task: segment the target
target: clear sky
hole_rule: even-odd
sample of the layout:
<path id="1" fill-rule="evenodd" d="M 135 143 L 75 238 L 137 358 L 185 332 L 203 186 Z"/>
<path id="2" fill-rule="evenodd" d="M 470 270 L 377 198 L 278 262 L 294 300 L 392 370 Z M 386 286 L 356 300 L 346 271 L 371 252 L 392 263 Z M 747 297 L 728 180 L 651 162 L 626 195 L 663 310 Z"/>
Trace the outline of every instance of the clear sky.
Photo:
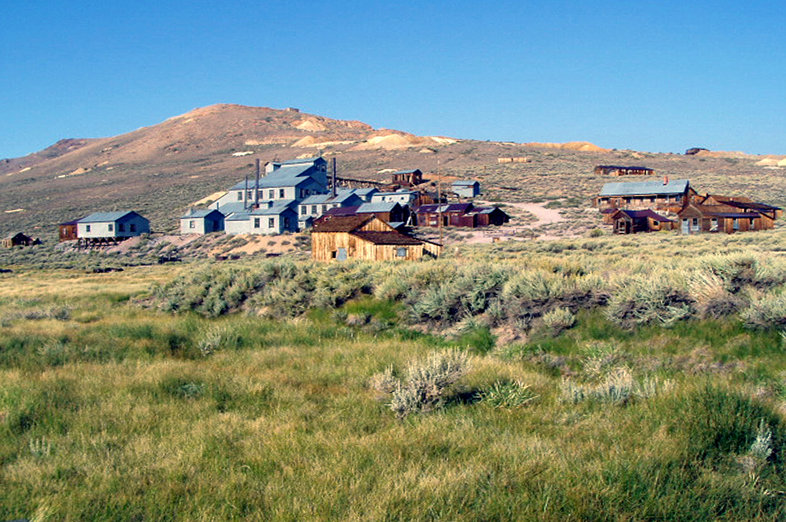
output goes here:
<path id="1" fill-rule="evenodd" d="M 111 136 L 156 123 L 198 107 L 221 102 L 280 108 L 292 106 L 311 113 L 428 135 L 508 141 L 591 141 L 604 147 L 678 153 L 691 146 L 786 155 L 786 8 L 778 1 L 517 1 L 230 1 L 59 1 L 10 1 L 3 4 L 0 47 L 0 157 L 15 157 L 39 150 L 62 138 Z"/>

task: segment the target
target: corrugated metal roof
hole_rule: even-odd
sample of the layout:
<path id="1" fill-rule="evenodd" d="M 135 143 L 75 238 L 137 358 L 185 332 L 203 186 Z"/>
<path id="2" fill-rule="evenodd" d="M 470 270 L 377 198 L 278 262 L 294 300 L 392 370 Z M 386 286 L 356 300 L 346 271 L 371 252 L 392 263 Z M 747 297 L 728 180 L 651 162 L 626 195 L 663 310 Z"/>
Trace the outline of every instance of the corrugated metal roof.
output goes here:
<path id="1" fill-rule="evenodd" d="M 356 215 L 359 208 L 359 206 L 350 206 L 346 207 L 339 207 L 330 209 L 322 215 L 339 216 L 352 216 Z"/>
<path id="2" fill-rule="evenodd" d="M 250 215 L 278 215 L 285 211 L 289 210 L 292 211 L 292 205 L 297 202 L 294 200 L 279 200 L 272 202 L 272 206 L 261 206 L 260 208 L 250 211 Z"/>
<path id="3" fill-rule="evenodd" d="M 408 174 L 418 172 L 421 170 L 419 169 L 413 169 L 409 170 L 404 170 L 396 171 L 392 174 Z"/>
<path id="4" fill-rule="evenodd" d="M 649 209 L 644 210 L 620 210 L 631 218 L 638 218 L 647 217 L 655 220 L 661 222 L 671 222 L 673 221 Z"/>
<path id="5" fill-rule="evenodd" d="M 358 213 L 389 212 L 393 210 L 398 204 L 397 202 L 376 202 L 372 203 L 364 203 L 358 207 L 357 212 Z"/>
<path id="6" fill-rule="evenodd" d="M 191 209 L 181 216 L 181 219 L 194 218 L 203 218 L 214 212 L 219 212 L 214 209 Z"/>
<path id="7" fill-rule="evenodd" d="M 685 193 L 689 186 L 689 180 L 671 180 L 665 184 L 661 181 L 627 182 L 614 182 L 604 184 L 599 196 L 603 197 L 612 196 L 656 195 L 676 195 Z"/>
<path id="8" fill-rule="evenodd" d="M 331 198 L 331 194 L 318 194 L 309 196 L 301 201 L 300 204 L 302 205 L 325 204 Z"/>
<path id="9" fill-rule="evenodd" d="M 113 212 L 98 212 L 92 213 L 76 222 L 81 223 L 113 222 L 118 220 L 124 217 L 129 214 L 133 213 L 137 213 L 133 211 L 117 211 Z"/>
<path id="10" fill-rule="evenodd" d="M 271 188 L 295 186 L 310 177 L 308 171 L 314 166 L 309 164 L 298 165 L 283 166 L 266 175 L 259 180 L 259 188 Z M 245 180 L 233 186 L 230 190 L 245 190 Z M 248 190 L 254 190 L 256 179 L 248 179 Z"/>
<path id="11" fill-rule="evenodd" d="M 247 221 L 250 217 L 250 213 L 246 212 L 237 212 L 225 217 L 225 221 Z"/>
<path id="12" fill-rule="evenodd" d="M 479 182 L 474 180 L 459 180 L 452 182 L 452 186 L 473 186 L 477 184 L 479 185 Z"/>
<path id="13" fill-rule="evenodd" d="M 756 212 L 734 213 L 716 212 L 718 213 L 710 212 L 706 215 L 717 217 L 732 218 L 759 218 L 760 214 Z"/>
<path id="14" fill-rule="evenodd" d="M 233 202 L 229 203 L 225 203 L 221 205 L 216 209 L 221 213 L 226 216 L 233 213 L 238 212 L 242 212 L 246 210 L 247 205 L 242 202 Z"/>

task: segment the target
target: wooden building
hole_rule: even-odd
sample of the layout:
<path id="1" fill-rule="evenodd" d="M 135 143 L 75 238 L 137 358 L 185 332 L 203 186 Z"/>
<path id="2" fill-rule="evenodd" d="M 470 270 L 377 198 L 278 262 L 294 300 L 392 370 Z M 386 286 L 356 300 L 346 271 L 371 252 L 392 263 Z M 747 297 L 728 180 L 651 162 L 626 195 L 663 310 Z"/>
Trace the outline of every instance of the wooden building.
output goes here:
<path id="1" fill-rule="evenodd" d="M 778 214 L 774 207 L 767 205 L 768 209 L 758 210 L 748 207 L 741 208 L 729 205 L 705 205 L 690 203 L 677 214 L 680 220 L 680 233 L 685 234 L 692 234 L 708 232 L 712 233 L 723 232 L 730 234 L 735 232 L 765 230 L 772 229 Z"/>
<path id="2" fill-rule="evenodd" d="M 28 246 L 39 243 L 38 241 L 20 232 L 18 233 L 13 233 L 2 239 L 2 246 L 5 248 L 12 248 L 16 246 Z"/>
<path id="3" fill-rule="evenodd" d="M 627 176 L 636 175 L 643 176 L 656 174 L 654 169 L 640 166 L 629 166 L 607 165 L 599 165 L 594 168 L 594 175 L 621 176 Z"/>
<path id="4" fill-rule="evenodd" d="M 361 215 L 365 216 L 372 215 L 390 224 L 404 223 L 408 221 L 410 213 L 408 206 L 403 206 L 395 202 L 381 202 L 377 203 L 367 203 L 357 206 L 331 209 L 327 211 L 325 215 L 336 216 L 352 216 Z"/>
<path id="5" fill-rule="evenodd" d="M 671 220 L 658 214 L 651 210 L 616 210 L 611 214 L 611 218 L 614 225 L 613 230 L 615 234 L 631 234 L 664 230 L 672 230 L 675 223 Z"/>
<path id="6" fill-rule="evenodd" d="M 422 183 L 423 183 L 423 172 L 419 169 L 415 169 L 411 170 L 403 170 L 392 173 L 392 184 L 404 187 L 413 187 Z"/>
<path id="7" fill-rule="evenodd" d="M 207 234 L 213 232 L 224 231 L 225 225 L 224 223 L 225 217 L 219 210 L 211 209 L 189 209 L 180 219 L 180 234 Z"/>
<path id="8" fill-rule="evenodd" d="M 480 195 L 480 185 L 478 181 L 474 180 L 456 180 L 451 185 L 451 191 L 459 197 L 473 198 Z"/>
<path id="9" fill-rule="evenodd" d="M 58 224 L 59 232 L 59 242 L 74 240 L 78 238 L 77 228 L 77 224 L 78 220 L 74 220 Z"/>
<path id="10" fill-rule="evenodd" d="M 426 256 L 437 256 L 441 247 L 439 245 L 397 232 L 388 224 L 373 215 L 339 216 L 325 215 L 314 221 L 312 232 L 312 258 L 318 261 L 342 261 L 351 259 L 374 260 L 416 260 Z"/>
<path id="11" fill-rule="evenodd" d="M 600 210 L 614 208 L 612 209 L 644 210 L 648 209 L 676 213 L 682 209 L 686 203 L 694 201 L 698 194 L 690 185 L 688 180 L 670 180 L 666 178 L 662 181 L 632 182 L 622 182 L 606 183 L 593 202 L 594 206 Z"/>
<path id="12" fill-rule="evenodd" d="M 510 217 L 503 211 L 497 207 L 477 207 L 470 203 L 439 204 L 428 205 L 422 205 L 415 210 L 417 226 L 437 227 L 441 225 L 446 226 L 474 228 L 492 225 L 499 226 L 509 221 Z"/>

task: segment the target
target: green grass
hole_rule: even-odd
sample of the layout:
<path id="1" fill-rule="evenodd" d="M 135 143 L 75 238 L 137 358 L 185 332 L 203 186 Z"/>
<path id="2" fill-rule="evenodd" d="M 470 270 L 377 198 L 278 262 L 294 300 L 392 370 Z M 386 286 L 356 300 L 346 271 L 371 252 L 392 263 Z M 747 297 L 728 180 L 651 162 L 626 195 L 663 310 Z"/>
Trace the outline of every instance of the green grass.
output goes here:
<path id="1" fill-rule="evenodd" d="M 168 313 L 151 306 L 150 279 L 165 282 L 175 277 L 162 267 L 137 268 L 137 272 L 74 277 L 68 272 L 27 272 L 0 291 L 0 519 L 162 519 L 166 520 L 437 519 L 778 519 L 786 517 L 783 412 L 786 405 L 786 353 L 777 328 L 746 328 L 736 315 L 713 320 L 694 317 L 667 328 L 654 324 L 623 328 L 595 304 L 577 309 L 574 326 L 555 334 L 540 330 L 510 343 L 497 337 L 487 324 L 466 322 L 457 331 L 407 325 L 409 297 L 385 298 L 351 290 L 351 280 L 367 281 L 369 272 L 386 267 L 347 266 L 330 290 L 347 297 L 323 300 L 300 317 L 260 317 L 252 308 L 214 318 L 191 312 Z M 450 347 L 467 352 L 470 371 L 451 387 L 440 410 L 398 418 L 389 406 L 390 397 L 370 386 L 371 377 L 389 368 L 400 378 L 411 364 Z M 636 384 L 659 383 L 626 401 L 610 402 L 600 397 L 575 402 L 562 399 L 565 383 L 595 391 L 624 370 Z M 406 267 L 395 273 L 425 285 L 439 279 L 447 266 L 436 263 Z M 562 273 L 592 272 L 592 265 L 570 260 L 542 260 Z M 467 278 L 488 291 L 498 288 L 493 277 Z M 480 295 L 465 292 L 465 306 L 485 308 Z M 760 437 L 762 421 L 772 436 Z M 767 443 L 753 453 L 757 437 Z"/>

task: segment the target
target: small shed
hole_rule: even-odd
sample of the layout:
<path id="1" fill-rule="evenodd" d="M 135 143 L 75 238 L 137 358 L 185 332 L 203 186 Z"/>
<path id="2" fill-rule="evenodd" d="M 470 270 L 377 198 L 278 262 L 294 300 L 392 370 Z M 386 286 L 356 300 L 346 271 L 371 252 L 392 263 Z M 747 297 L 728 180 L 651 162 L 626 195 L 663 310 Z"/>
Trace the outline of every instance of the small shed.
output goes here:
<path id="1" fill-rule="evenodd" d="M 618 210 L 611 215 L 614 226 L 613 231 L 617 234 L 631 234 L 664 230 L 672 230 L 674 226 L 675 222 L 650 210 Z"/>
<path id="2" fill-rule="evenodd" d="M 478 181 L 474 180 L 458 180 L 451 183 L 452 190 L 457 196 L 462 197 L 473 198 L 480 195 L 480 185 Z"/>
<path id="3" fill-rule="evenodd" d="M 28 236 L 23 233 L 19 232 L 20 233 L 13 233 L 2 239 L 2 246 L 5 248 L 12 248 L 15 246 L 28 246 L 38 243 L 34 239 Z"/>
<path id="4" fill-rule="evenodd" d="M 224 230 L 224 215 L 219 210 L 211 209 L 189 209 L 180 219 L 180 228 L 181 234 L 205 234 Z"/>
<path id="5" fill-rule="evenodd" d="M 78 238 L 77 228 L 77 224 L 78 220 L 74 220 L 58 224 L 59 232 L 59 242 L 74 240 Z"/>
<path id="6" fill-rule="evenodd" d="M 392 174 L 392 182 L 397 185 L 411 187 L 423 183 L 423 175 L 421 169 L 414 169 L 410 170 L 405 170 L 397 171 Z"/>

